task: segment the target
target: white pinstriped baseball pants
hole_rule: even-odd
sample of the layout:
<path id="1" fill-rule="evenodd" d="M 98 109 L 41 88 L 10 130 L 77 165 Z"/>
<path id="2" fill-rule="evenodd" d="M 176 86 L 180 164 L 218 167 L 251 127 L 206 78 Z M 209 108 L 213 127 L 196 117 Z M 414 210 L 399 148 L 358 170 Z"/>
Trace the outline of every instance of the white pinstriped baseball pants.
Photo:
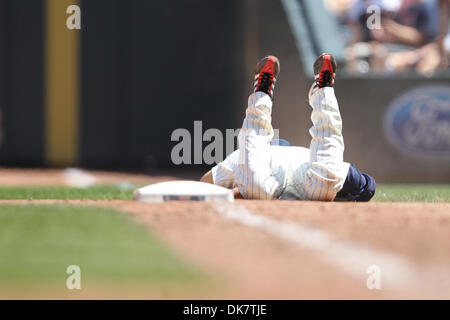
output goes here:
<path id="1" fill-rule="evenodd" d="M 311 118 L 313 125 L 309 131 L 312 138 L 309 151 L 309 161 L 305 163 L 300 158 L 298 165 L 285 169 L 283 175 L 278 171 L 274 173 L 270 147 L 270 143 L 273 138 L 273 129 L 271 123 L 271 117 L 272 101 L 267 94 L 260 92 L 253 93 L 249 96 L 246 114 L 239 136 L 239 157 L 235 184 L 245 199 L 274 199 L 281 198 L 288 179 L 297 199 L 308 200 L 319 200 L 332 201 L 344 184 L 349 167 L 348 163 L 343 162 L 344 144 L 342 133 L 342 121 L 333 88 L 327 87 L 317 90 L 309 99 L 312 110 Z"/>

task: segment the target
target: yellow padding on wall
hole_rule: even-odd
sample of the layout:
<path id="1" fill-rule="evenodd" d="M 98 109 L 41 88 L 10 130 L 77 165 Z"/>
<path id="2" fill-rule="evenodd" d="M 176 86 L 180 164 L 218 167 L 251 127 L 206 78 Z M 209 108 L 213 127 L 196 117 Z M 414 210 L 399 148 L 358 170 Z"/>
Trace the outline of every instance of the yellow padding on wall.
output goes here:
<path id="1" fill-rule="evenodd" d="M 46 161 L 48 165 L 61 167 L 65 166 L 76 165 L 78 160 L 79 120 L 80 90 L 80 30 L 69 30 L 66 25 L 66 20 L 70 15 L 65 12 L 70 5 L 79 5 L 77 0 L 46 0 L 46 134 Z"/>

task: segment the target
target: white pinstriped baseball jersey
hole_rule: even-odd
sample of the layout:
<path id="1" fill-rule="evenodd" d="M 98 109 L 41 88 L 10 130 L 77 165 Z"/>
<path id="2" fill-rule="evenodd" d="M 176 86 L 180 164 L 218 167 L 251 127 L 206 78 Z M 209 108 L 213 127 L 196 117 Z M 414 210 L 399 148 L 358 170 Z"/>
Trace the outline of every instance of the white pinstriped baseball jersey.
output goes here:
<path id="1" fill-rule="evenodd" d="M 273 129 L 271 123 L 271 116 L 272 102 L 269 96 L 262 92 L 255 92 L 249 96 L 246 114 L 239 136 L 239 149 L 232 153 L 222 162 L 216 165 L 212 170 L 213 183 L 229 188 L 237 187 L 244 198 L 250 199 L 323 200 L 333 200 L 337 193 L 343 187 L 349 168 L 350 164 L 343 161 L 344 145 L 342 134 L 342 121 L 333 88 L 326 87 L 313 91 L 309 98 L 309 102 L 312 108 L 311 118 L 313 125 L 309 131 L 312 138 L 309 149 L 301 147 L 271 146 L 270 143 L 273 138 Z"/>

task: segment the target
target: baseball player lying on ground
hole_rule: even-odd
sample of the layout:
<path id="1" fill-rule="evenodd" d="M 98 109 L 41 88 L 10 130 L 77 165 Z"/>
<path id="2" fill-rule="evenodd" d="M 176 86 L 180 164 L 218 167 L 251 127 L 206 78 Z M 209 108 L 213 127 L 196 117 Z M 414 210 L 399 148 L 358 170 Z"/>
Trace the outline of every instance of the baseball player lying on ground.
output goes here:
<path id="1" fill-rule="evenodd" d="M 309 92 L 309 103 L 312 108 L 311 118 L 313 125 L 309 132 L 312 137 L 310 148 L 296 147 L 287 143 L 283 146 L 272 145 L 274 133 L 271 123 L 273 92 L 280 67 L 278 59 L 273 56 L 266 56 L 256 66 L 254 93 L 249 96 L 245 119 L 238 137 L 239 149 L 228 156 L 225 160 L 214 167 L 202 177 L 201 181 L 211 183 L 233 189 L 236 198 L 253 199 L 268 199 L 342 201 L 368 201 L 374 196 L 376 185 L 375 180 L 367 174 L 361 172 L 352 164 L 343 161 L 344 145 L 342 133 L 342 121 L 333 87 L 336 70 L 336 61 L 331 54 L 322 54 L 314 63 L 315 80 Z"/>

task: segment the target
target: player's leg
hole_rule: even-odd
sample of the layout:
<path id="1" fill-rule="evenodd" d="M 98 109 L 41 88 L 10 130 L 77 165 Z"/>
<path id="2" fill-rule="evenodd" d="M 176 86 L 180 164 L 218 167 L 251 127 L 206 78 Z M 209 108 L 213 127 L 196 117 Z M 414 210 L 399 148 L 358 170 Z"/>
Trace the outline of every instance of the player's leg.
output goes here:
<path id="1" fill-rule="evenodd" d="M 249 97 L 244 121 L 238 137 L 239 145 L 239 151 L 238 168 L 235 179 L 236 186 L 243 197 L 249 199 L 271 199 L 278 186 L 276 179 L 272 176 L 270 168 L 270 158 L 268 149 L 273 138 L 274 134 L 271 122 L 272 101 L 275 82 L 279 72 L 279 62 L 277 58 L 272 56 L 267 56 L 260 61 L 257 65 L 255 76 L 255 87 L 254 92 Z"/>
<path id="2" fill-rule="evenodd" d="M 335 96 L 333 85 L 336 68 L 336 63 L 333 57 L 328 54 L 323 54 L 316 61 L 314 65 L 314 72 L 316 76 L 316 80 L 310 91 L 309 102 L 313 110 L 311 115 L 311 119 L 313 123 L 310 133 L 312 138 L 310 146 L 310 157 L 309 166 L 306 172 L 301 186 L 307 199 L 314 200 L 326 200 L 330 201 L 334 199 L 337 193 L 342 187 L 349 169 L 349 165 L 343 161 L 344 145 L 344 140 L 342 134 L 342 121 L 337 100 Z"/>

